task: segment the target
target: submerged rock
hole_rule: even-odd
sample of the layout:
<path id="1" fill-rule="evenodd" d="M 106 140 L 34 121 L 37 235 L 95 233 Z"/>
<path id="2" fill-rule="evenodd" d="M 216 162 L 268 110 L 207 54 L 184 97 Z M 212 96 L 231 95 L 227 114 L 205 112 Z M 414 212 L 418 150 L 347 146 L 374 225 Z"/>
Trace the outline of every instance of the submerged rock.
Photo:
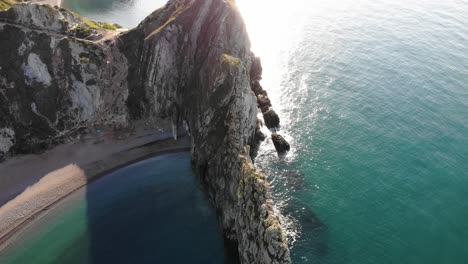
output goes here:
<path id="1" fill-rule="evenodd" d="M 290 150 L 290 146 L 288 142 L 284 139 L 284 137 L 276 133 L 272 133 L 271 137 L 274 144 L 275 148 L 279 154 L 283 154 L 289 151 Z"/>

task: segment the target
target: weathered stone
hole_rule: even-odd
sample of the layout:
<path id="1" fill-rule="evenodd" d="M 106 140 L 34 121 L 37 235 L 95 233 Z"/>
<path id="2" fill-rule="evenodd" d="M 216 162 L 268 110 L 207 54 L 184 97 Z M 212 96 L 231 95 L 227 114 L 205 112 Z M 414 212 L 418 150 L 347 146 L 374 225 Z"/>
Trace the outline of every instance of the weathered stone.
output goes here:
<path id="1" fill-rule="evenodd" d="M 252 85 L 252 90 L 255 94 L 257 96 L 260 94 L 265 92 L 265 91 L 258 80 L 254 80 L 256 81 L 252 81 L 251 87 Z"/>
<path id="2" fill-rule="evenodd" d="M 257 119 L 255 131 L 254 141 L 252 143 L 250 150 L 250 155 L 252 158 L 253 159 L 257 156 L 259 148 L 260 148 L 261 142 L 265 140 L 267 136 L 261 131 L 261 127 L 263 126 L 261 119 Z"/>
<path id="3" fill-rule="evenodd" d="M 285 153 L 290 150 L 290 146 L 288 142 L 280 135 L 276 133 L 272 133 L 271 137 L 274 144 L 275 148 L 279 154 L 281 154 Z"/>
<path id="4" fill-rule="evenodd" d="M 257 99 L 258 105 L 262 112 L 263 113 L 267 111 L 272 105 L 270 100 L 268 96 L 269 95 L 263 94 L 259 94 L 257 97 Z"/>
<path id="5" fill-rule="evenodd" d="M 15 134 L 13 130 L 10 128 L 6 127 L 0 129 L 0 157 L 2 156 L 9 151 L 11 147 L 15 144 Z"/>
<path id="6" fill-rule="evenodd" d="M 238 222 L 244 224 L 239 226 L 240 229 L 253 231 L 253 236 L 242 235 L 240 245 L 244 245 L 248 248 L 241 251 L 241 255 L 245 259 L 256 260 L 248 263 L 260 263 L 264 264 L 271 263 L 289 263 L 290 259 L 288 247 L 284 242 L 286 238 L 280 219 L 272 207 L 273 201 L 264 197 L 259 194 L 269 192 L 270 186 L 266 181 L 266 177 L 253 165 L 249 157 L 244 155 L 240 155 L 241 173 L 241 181 L 239 182 L 238 201 L 239 205 L 246 205 L 243 210 L 239 211 L 239 218 L 248 220 Z"/>
<path id="7" fill-rule="evenodd" d="M 262 67 L 260 58 L 255 56 L 252 56 L 252 64 L 250 74 L 251 80 L 257 81 L 262 79 L 263 68 Z"/>
<path id="8" fill-rule="evenodd" d="M 257 126 L 255 132 L 255 140 L 258 141 L 264 141 L 266 139 L 266 135 L 262 132 L 259 126 Z"/>
<path id="9" fill-rule="evenodd" d="M 269 129 L 278 128 L 280 125 L 280 118 L 272 108 L 269 108 L 267 111 L 263 112 L 263 116 L 264 118 L 265 124 Z"/>

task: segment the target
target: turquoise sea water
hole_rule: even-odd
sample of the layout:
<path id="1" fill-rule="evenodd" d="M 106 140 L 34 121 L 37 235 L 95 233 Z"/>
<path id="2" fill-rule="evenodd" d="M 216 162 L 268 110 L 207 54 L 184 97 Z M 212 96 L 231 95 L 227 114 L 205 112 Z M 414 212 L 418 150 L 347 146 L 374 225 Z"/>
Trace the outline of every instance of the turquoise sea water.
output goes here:
<path id="1" fill-rule="evenodd" d="M 420 264 L 468 264 L 468 1 L 462 0 L 237 0 L 251 36 L 253 50 L 262 58 L 264 70 L 263 86 L 268 90 L 276 111 L 280 114 L 283 126 L 281 131 L 294 147 L 286 158 L 279 160 L 270 141 L 264 144 L 257 162 L 268 174 L 275 187 L 275 197 L 290 227 L 293 263 Z M 91 3 L 105 3 L 104 8 L 73 0 L 65 0 L 65 4 L 94 19 L 119 23 L 127 27 L 136 26 L 139 20 L 151 12 L 152 5 L 161 5 L 163 1 L 91 1 Z M 140 8 L 121 9 L 116 7 L 123 3 Z"/>
<path id="2" fill-rule="evenodd" d="M 118 170 L 78 191 L 19 234 L 8 247 L 0 252 L 0 264 L 52 264 L 62 263 L 66 264 L 137 263 L 229 263 L 224 261 L 225 255 L 222 235 L 218 228 L 216 215 L 198 186 L 195 177 L 191 174 L 190 153 L 176 153 L 149 159 Z"/>
<path id="3" fill-rule="evenodd" d="M 300 233 L 293 245 L 292 251 L 294 263 L 409 263 L 434 263 L 459 264 L 468 263 L 468 1 L 385 1 L 379 0 L 345 1 L 258 1 L 254 3 L 239 0 L 251 34 L 254 50 L 262 57 L 265 68 L 264 85 L 270 93 L 282 119 L 282 132 L 290 139 L 294 149 L 287 158 L 279 162 L 271 144 L 267 144 L 257 161 L 271 175 L 276 187 L 278 200 L 286 201 L 282 210 L 292 218 L 292 226 Z M 266 13 L 270 2 L 269 13 L 263 22 L 258 11 L 263 5 Z"/>

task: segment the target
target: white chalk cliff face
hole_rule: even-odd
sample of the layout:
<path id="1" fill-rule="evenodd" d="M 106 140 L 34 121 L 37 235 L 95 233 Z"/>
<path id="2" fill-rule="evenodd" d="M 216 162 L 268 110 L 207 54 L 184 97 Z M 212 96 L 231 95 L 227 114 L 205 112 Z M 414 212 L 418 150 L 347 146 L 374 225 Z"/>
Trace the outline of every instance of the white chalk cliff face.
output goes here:
<path id="1" fill-rule="evenodd" d="M 66 10 L 58 10 L 47 6 L 19 5 L 0 13 L 0 112 L 0 155 L 35 152 L 74 138 L 92 127 L 122 128 L 143 121 L 147 124 L 172 124 L 174 131 L 186 129 L 191 138 L 193 167 L 217 210 L 226 238 L 237 242 L 241 263 L 290 263 L 288 245 L 280 218 L 274 211 L 267 178 L 255 168 L 250 159 L 248 146 L 255 144 L 257 117 L 257 100 L 251 86 L 253 79 L 251 72 L 253 57 L 244 23 L 232 0 L 170 0 L 167 5 L 147 17 L 137 28 L 113 37 L 103 39 L 93 38 L 100 31 L 88 27 Z M 86 40 L 85 33 L 95 41 Z"/>

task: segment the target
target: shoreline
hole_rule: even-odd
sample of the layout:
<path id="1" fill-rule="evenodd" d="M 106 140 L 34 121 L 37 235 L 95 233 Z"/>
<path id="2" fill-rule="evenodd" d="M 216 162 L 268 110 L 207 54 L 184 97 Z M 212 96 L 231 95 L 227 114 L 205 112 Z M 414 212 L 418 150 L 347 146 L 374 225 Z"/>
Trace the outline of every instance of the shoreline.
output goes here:
<path id="1" fill-rule="evenodd" d="M 31 2 L 35 3 L 44 4 L 48 4 L 52 6 L 56 6 L 61 7 L 62 3 L 62 0 L 34 0 Z"/>
<path id="2" fill-rule="evenodd" d="M 177 152 L 190 151 L 190 139 L 186 136 L 180 138 L 176 141 L 170 138 L 158 139 L 151 141 L 138 144 L 127 144 L 128 147 L 118 151 L 84 164 L 79 165 L 72 163 L 57 170 L 54 170 L 41 177 L 39 181 L 27 188 L 14 198 L 0 206 L 0 250 L 7 246 L 9 241 L 17 234 L 30 224 L 51 210 L 62 201 L 66 199 L 73 193 L 85 187 L 96 180 L 109 174 L 114 171 L 137 162 L 153 157 Z M 54 148 L 52 150 L 43 154 L 44 155 L 54 155 Z M 23 162 L 23 168 L 28 166 L 27 160 Z M 135 139 L 122 140 L 121 144 Z M 0 172 L 4 168 L 4 164 L 0 164 Z M 42 155 L 36 155 L 35 158 L 40 160 Z M 0 189 L 4 189 L 9 186 L 3 185 Z M 73 145 L 68 145 L 68 147 L 73 147 Z M 119 142 L 113 142 L 115 145 Z"/>

